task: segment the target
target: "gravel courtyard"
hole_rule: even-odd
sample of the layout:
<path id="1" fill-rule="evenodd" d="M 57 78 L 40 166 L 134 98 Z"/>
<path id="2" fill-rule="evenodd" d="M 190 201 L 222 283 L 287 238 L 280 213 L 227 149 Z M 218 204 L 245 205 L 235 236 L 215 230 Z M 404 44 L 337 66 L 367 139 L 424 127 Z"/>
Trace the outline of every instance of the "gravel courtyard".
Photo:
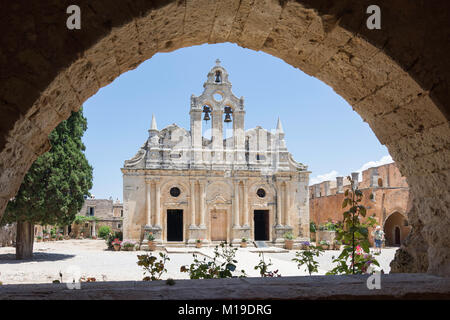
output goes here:
<path id="1" fill-rule="evenodd" d="M 0 281 L 4 284 L 37 283 L 50 283 L 54 280 L 60 280 L 59 272 L 63 273 L 63 282 L 71 281 L 74 273 L 78 271 L 82 277 L 94 277 L 98 281 L 108 281 L 143 280 L 143 269 L 137 265 L 137 254 L 144 254 L 144 251 L 124 251 L 116 252 L 106 250 L 105 240 L 66 240 L 53 242 L 34 243 L 34 259 L 30 261 L 21 261 L 15 260 L 15 247 L 0 247 Z M 189 278 L 187 273 L 180 273 L 180 266 L 190 264 L 193 260 L 192 251 L 197 251 L 200 258 L 213 256 L 213 248 L 170 248 L 168 254 L 170 260 L 167 265 L 168 272 L 162 278 L 185 279 Z M 288 251 L 279 249 L 268 248 L 264 250 L 279 252 L 264 252 L 264 260 L 273 264 L 269 270 L 278 270 L 282 276 L 289 276 L 308 275 L 304 268 L 299 270 L 296 264 L 290 260 L 295 256 L 295 251 Z M 244 269 L 249 277 L 258 277 L 259 273 L 253 267 L 258 264 L 260 258 L 255 248 L 239 248 L 236 255 L 238 270 Z M 338 255 L 338 251 L 327 250 L 319 259 L 319 274 L 324 274 L 332 268 L 332 256 Z M 389 265 L 394 257 L 396 248 L 387 248 L 382 250 L 382 254 L 377 258 L 384 272 L 389 273 Z"/>

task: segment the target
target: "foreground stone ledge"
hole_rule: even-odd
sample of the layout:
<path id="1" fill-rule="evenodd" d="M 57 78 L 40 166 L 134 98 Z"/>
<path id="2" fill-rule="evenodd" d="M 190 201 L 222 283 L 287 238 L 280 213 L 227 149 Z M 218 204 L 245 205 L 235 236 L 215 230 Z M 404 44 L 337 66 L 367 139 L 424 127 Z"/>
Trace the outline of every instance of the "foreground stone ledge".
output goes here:
<path id="1" fill-rule="evenodd" d="M 318 276 L 267 278 L 247 278 L 196 280 L 177 280 L 174 286 L 166 285 L 165 281 L 145 282 L 108 282 L 82 283 L 80 290 L 69 290 L 65 284 L 40 284 L 6 285 L 0 286 L 0 299 L 39 299 L 84 300 L 88 299 L 163 300 L 175 300 L 256 299 L 304 299 L 308 300 L 327 299 L 341 300 L 356 299 L 450 299 L 450 278 L 445 278 L 424 274 L 390 274 L 381 276 L 381 289 L 368 290 L 366 284 L 367 276 Z"/>

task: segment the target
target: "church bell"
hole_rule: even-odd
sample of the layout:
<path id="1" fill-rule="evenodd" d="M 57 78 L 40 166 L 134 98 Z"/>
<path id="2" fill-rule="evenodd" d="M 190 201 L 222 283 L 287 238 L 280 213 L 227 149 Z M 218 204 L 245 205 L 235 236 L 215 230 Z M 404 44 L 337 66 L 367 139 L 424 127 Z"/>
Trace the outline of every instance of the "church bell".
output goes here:
<path id="1" fill-rule="evenodd" d="M 231 115 L 232 111 L 233 112 L 231 107 L 227 106 L 224 108 L 225 116 L 224 122 L 227 123 L 232 122 Z"/>
<path id="2" fill-rule="evenodd" d="M 232 122 L 231 117 L 229 113 L 228 112 L 225 116 L 224 122 L 227 123 Z"/>
<path id="3" fill-rule="evenodd" d="M 205 105 L 203 108 L 203 112 L 205 113 L 204 118 L 203 120 L 207 121 L 211 119 L 209 115 L 210 111 L 211 113 L 211 109 L 210 107 Z"/>

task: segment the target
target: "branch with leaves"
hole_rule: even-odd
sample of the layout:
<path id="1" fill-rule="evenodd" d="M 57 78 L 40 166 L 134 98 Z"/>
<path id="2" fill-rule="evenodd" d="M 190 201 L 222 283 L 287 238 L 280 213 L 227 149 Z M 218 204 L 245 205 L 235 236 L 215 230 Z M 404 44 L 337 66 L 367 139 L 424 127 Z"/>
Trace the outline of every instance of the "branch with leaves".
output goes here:
<path id="1" fill-rule="evenodd" d="M 366 208 L 361 204 L 363 197 L 363 193 L 358 189 L 356 181 L 348 177 L 351 183 L 351 189 L 345 190 L 345 198 L 342 205 L 343 209 L 349 207 L 349 209 L 343 213 L 343 223 L 338 225 L 336 229 L 337 236 L 337 240 L 342 241 L 344 247 L 340 255 L 332 261 L 338 265 L 326 274 L 361 274 L 366 272 L 371 265 L 379 265 L 376 259 L 370 253 L 369 228 L 376 226 L 376 219 L 372 216 L 367 218 L 366 222 L 362 222 L 362 218 L 365 218 L 367 213 Z"/>

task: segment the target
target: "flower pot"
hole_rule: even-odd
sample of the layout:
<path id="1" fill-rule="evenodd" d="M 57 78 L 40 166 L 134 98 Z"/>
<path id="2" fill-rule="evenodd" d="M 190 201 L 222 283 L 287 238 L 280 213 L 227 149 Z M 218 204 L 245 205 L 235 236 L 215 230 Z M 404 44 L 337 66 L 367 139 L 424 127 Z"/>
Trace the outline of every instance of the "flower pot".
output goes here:
<path id="1" fill-rule="evenodd" d="M 329 245 L 321 245 L 324 250 L 328 250 L 329 249 Z"/>
<path id="2" fill-rule="evenodd" d="M 335 244 L 334 248 L 336 249 L 334 250 L 340 250 L 341 245 L 339 244 Z"/>
<path id="3" fill-rule="evenodd" d="M 114 250 L 117 251 L 121 250 L 120 249 L 120 245 L 116 244 L 114 246 Z"/>
<path id="4" fill-rule="evenodd" d="M 202 247 L 202 243 L 201 242 L 197 242 L 196 244 L 196 248 L 201 248 Z"/>
<path id="5" fill-rule="evenodd" d="M 240 246 L 243 248 L 246 248 L 247 246 L 247 242 L 241 242 Z"/>
<path id="6" fill-rule="evenodd" d="M 294 241 L 292 240 L 285 240 L 285 248 L 289 250 L 292 250 L 293 248 Z"/>
<path id="7" fill-rule="evenodd" d="M 156 249 L 156 243 L 154 241 L 150 241 L 149 239 L 148 243 L 148 247 L 150 251 L 155 251 Z"/>

